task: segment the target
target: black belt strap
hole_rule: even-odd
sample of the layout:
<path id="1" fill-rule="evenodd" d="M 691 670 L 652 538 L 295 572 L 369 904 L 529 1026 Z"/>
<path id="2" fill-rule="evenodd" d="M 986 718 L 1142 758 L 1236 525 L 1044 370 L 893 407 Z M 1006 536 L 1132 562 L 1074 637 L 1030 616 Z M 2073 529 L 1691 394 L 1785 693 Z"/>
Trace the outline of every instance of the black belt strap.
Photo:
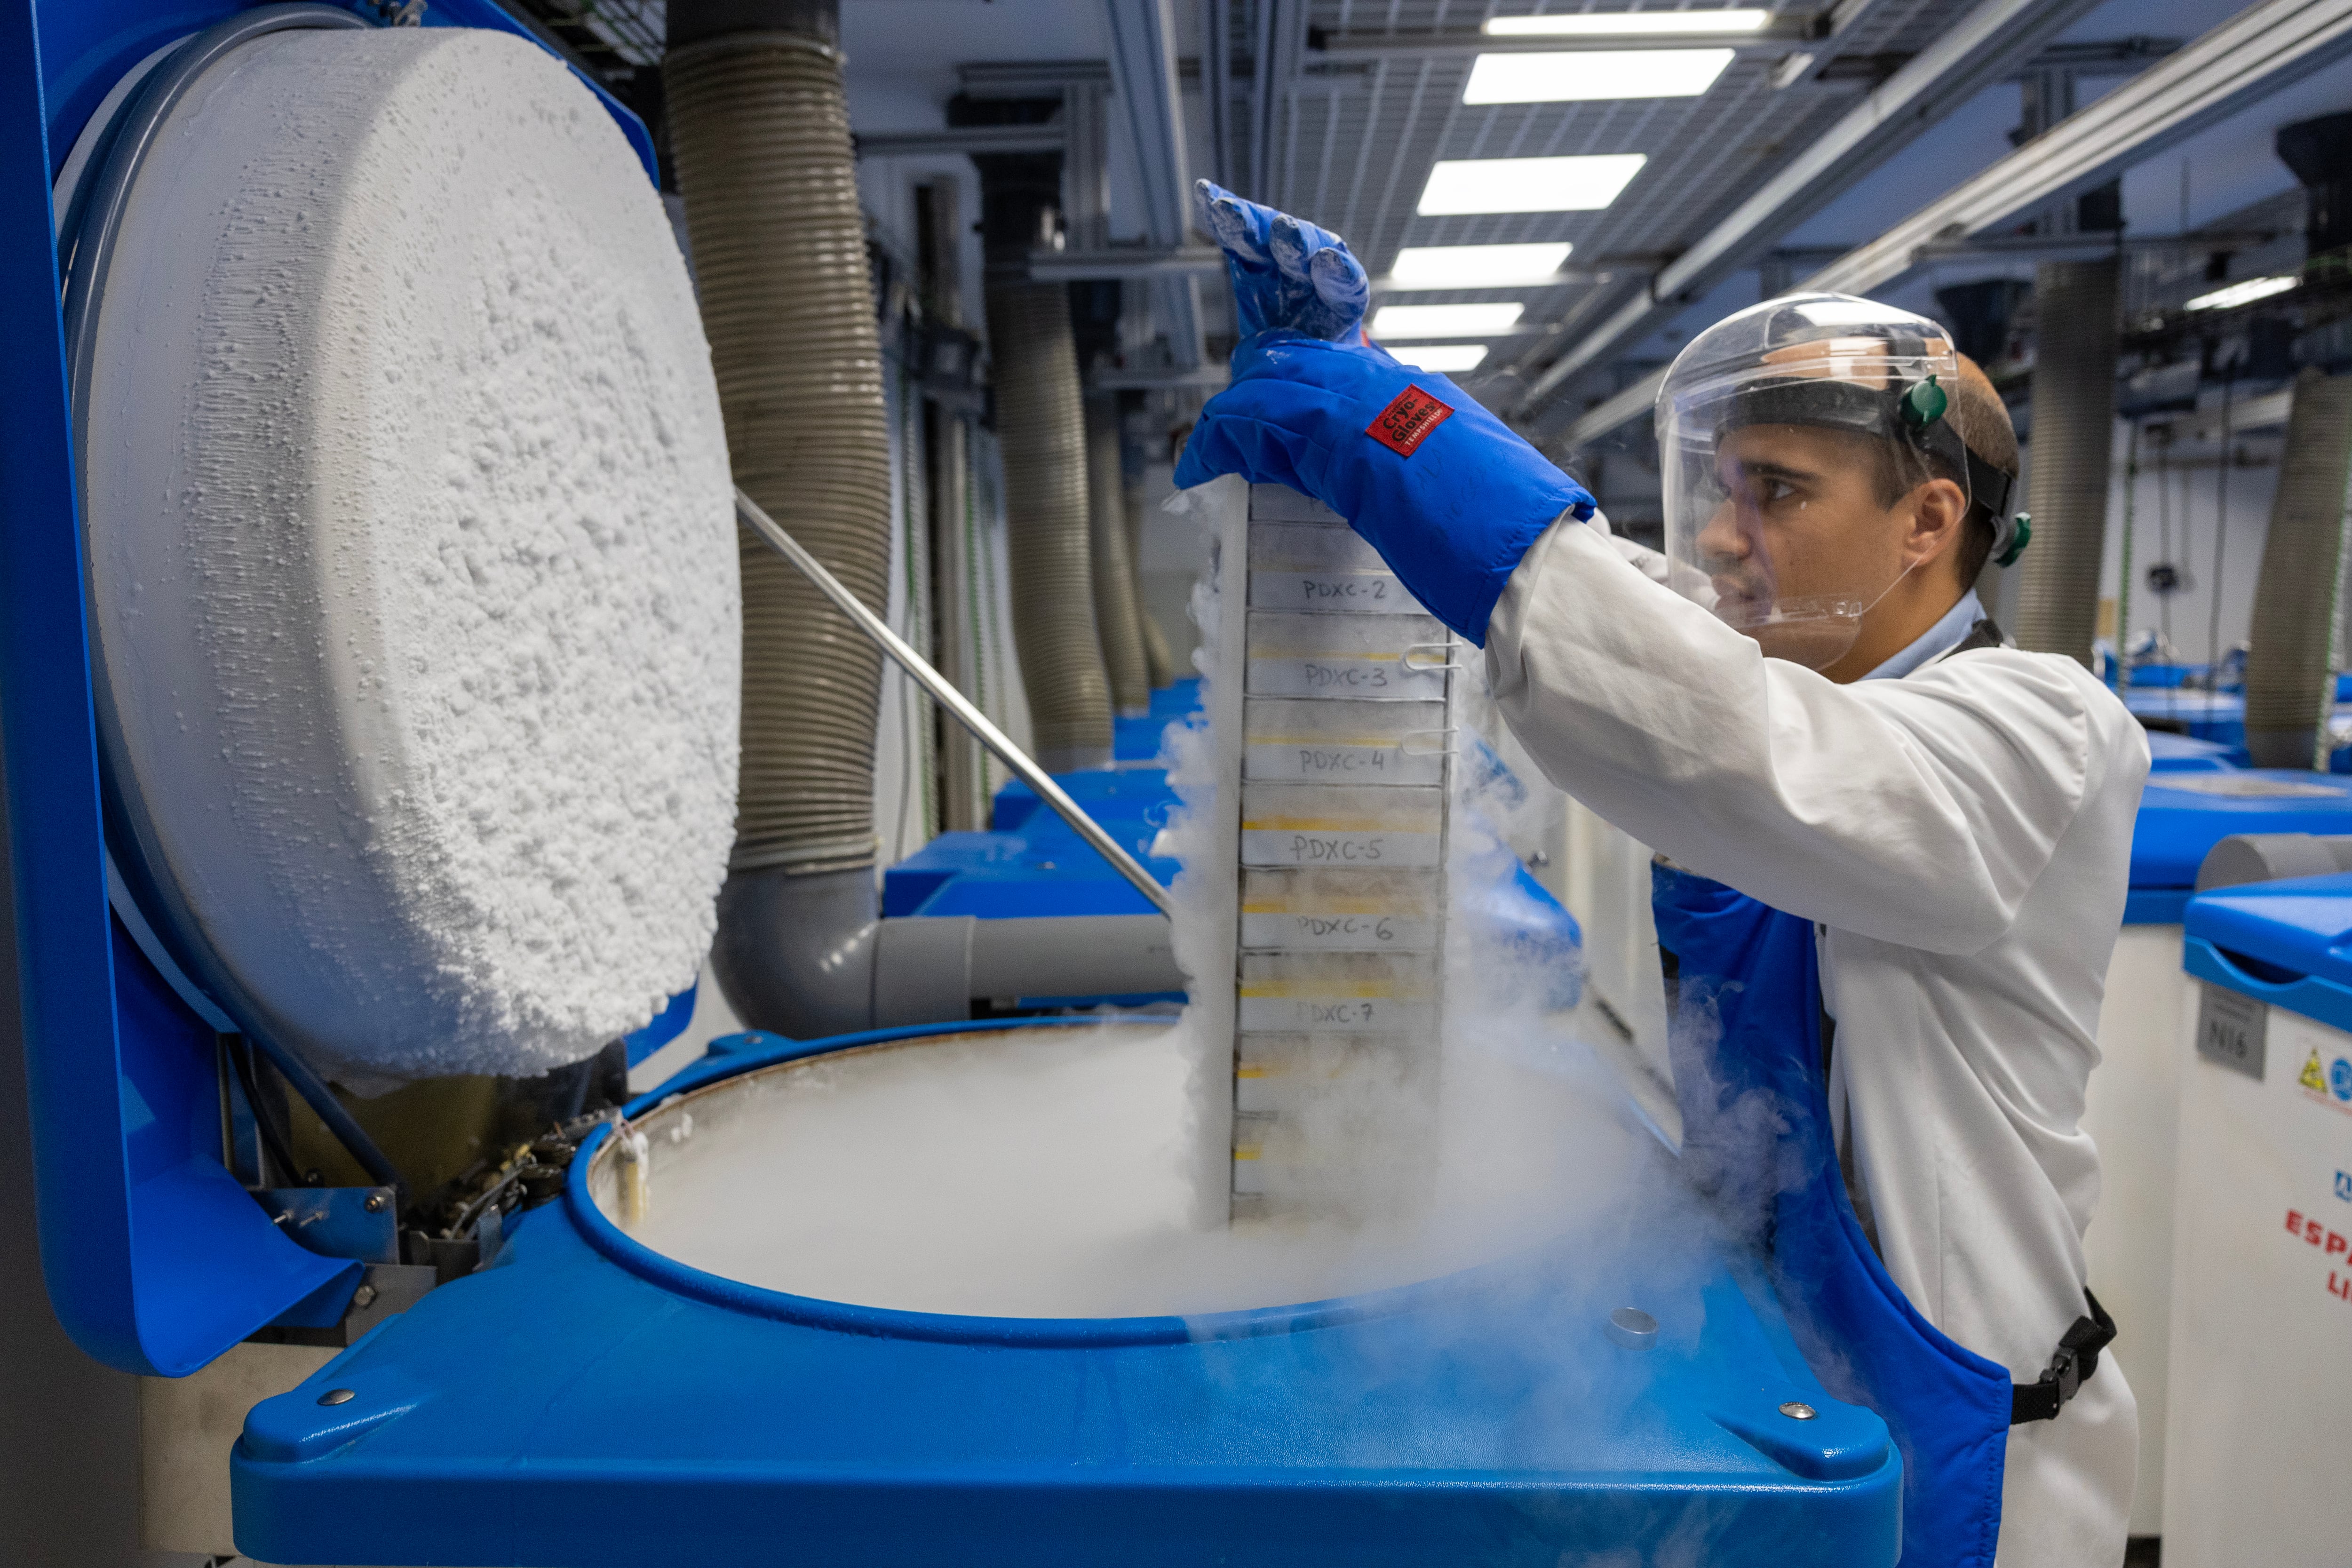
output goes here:
<path id="1" fill-rule="evenodd" d="M 2099 1352 L 2114 1341 L 2117 1333 L 2114 1321 L 2088 1290 L 2084 1290 L 2091 1316 L 2079 1318 L 2063 1337 L 2049 1366 L 2034 1384 L 2012 1384 L 2011 1424 L 2055 1419 L 2065 1402 L 2074 1396 L 2081 1384 L 2095 1373 Z"/>

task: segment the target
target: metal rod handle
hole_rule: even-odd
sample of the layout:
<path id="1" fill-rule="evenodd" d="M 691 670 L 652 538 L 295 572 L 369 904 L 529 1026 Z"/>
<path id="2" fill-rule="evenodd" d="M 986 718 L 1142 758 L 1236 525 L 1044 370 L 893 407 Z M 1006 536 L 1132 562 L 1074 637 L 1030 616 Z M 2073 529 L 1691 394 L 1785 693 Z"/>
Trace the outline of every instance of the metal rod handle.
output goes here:
<path id="1" fill-rule="evenodd" d="M 1175 917 L 1171 897 L 1149 871 L 1079 805 L 1051 777 L 919 653 L 890 628 L 739 487 L 735 492 L 738 517 L 822 592 L 868 637 L 904 669 L 965 729 L 999 759 L 1164 915 Z"/>

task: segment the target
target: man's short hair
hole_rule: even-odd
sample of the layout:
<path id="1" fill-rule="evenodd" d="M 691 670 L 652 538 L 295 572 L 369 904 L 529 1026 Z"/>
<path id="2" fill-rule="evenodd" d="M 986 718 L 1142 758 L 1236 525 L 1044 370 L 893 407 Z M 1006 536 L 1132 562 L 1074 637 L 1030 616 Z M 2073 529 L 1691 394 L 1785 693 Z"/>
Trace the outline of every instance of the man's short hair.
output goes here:
<path id="1" fill-rule="evenodd" d="M 1958 355 L 1960 370 L 1955 395 L 1946 416 L 1969 449 L 1983 462 L 2016 479 L 2021 468 L 2020 446 L 2008 407 L 1976 362 Z M 1972 587 L 1983 571 L 1995 542 L 1999 521 L 1982 498 L 1973 503 L 1956 550 L 1956 562 L 1962 588 Z M 2021 498 L 2011 496 L 2012 509 Z"/>
<path id="2" fill-rule="evenodd" d="M 1945 417 L 1965 446 L 1984 462 L 2015 479 L 2020 471 L 2020 447 L 2007 405 L 1974 361 L 1958 355 L 1960 370 Z M 1888 441 L 1874 441 L 1874 483 L 1879 505 L 1890 509 L 1919 484 L 1934 478 L 1948 478 L 1967 487 L 1969 478 L 1940 453 L 1903 447 Z M 1972 586 L 1984 569 L 1996 538 L 1997 521 L 1980 498 L 1973 501 L 1956 550 L 1955 561 L 1963 587 Z"/>

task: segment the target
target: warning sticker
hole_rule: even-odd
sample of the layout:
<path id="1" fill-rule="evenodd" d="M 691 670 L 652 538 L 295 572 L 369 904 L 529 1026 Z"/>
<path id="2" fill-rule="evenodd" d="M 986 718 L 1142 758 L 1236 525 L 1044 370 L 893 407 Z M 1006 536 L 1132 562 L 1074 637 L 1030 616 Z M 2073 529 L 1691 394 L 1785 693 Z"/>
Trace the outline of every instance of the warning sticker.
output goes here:
<path id="1" fill-rule="evenodd" d="M 1403 457 L 1411 458 L 1421 443 L 1453 414 L 1454 408 L 1416 386 L 1408 385 L 1375 419 L 1364 433 Z"/>
<path id="2" fill-rule="evenodd" d="M 2352 1056 L 2332 1055 L 2319 1048 L 2312 1048 L 2296 1077 L 2297 1087 L 2305 1100 L 2352 1116 Z"/>

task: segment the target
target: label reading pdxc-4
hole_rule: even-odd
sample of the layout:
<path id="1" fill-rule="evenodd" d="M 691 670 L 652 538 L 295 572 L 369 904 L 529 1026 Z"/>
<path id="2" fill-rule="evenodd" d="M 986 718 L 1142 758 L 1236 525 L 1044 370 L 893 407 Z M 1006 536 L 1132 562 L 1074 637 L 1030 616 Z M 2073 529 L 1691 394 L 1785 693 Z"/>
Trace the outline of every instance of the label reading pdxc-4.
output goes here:
<path id="1" fill-rule="evenodd" d="M 2210 984 L 2203 985 L 2196 1039 L 2197 1053 L 2205 1059 L 2242 1073 L 2260 1082 L 2265 1073 L 2267 1005 L 2224 987 Z"/>
<path id="2" fill-rule="evenodd" d="M 1420 444 L 1454 412 L 1454 408 L 1416 386 L 1409 385 L 1380 413 L 1365 433 L 1404 458 L 1411 458 Z"/>

